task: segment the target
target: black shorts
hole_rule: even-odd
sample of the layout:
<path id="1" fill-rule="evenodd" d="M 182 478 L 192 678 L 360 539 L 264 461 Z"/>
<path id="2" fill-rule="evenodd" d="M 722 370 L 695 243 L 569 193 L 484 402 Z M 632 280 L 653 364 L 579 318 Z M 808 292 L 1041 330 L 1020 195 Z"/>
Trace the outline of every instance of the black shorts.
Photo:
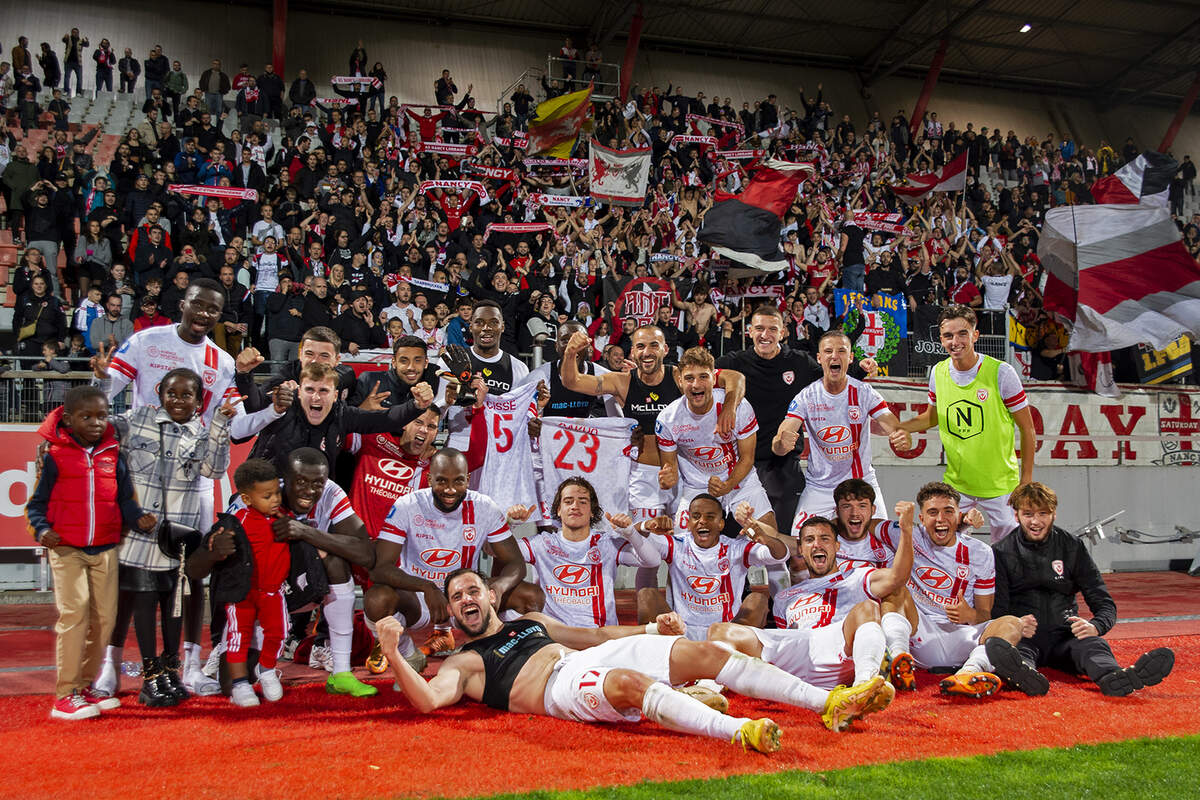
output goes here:
<path id="1" fill-rule="evenodd" d="M 170 592 L 175 590 L 178 576 L 175 570 L 153 571 L 138 567 L 119 565 L 119 589 L 123 591 L 144 592 Z"/>

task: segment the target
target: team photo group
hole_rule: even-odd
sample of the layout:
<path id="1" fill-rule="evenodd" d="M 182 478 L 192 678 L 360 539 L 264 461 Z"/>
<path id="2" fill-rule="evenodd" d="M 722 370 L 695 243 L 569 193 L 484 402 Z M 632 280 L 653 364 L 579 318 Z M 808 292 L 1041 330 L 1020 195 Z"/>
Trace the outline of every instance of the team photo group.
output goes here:
<path id="1" fill-rule="evenodd" d="M 971 307 L 947 305 L 936 322 L 946 357 L 930 370 L 927 411 L 900 421 L 871 381 L 875 362 L 855 359 L 851 339 L 837 326 L 819 338 L 816 355 L 787 347 L 784 317 L 768 302 L 749 313 L 749 349 L 723 354 L 668 345 L 668 330 L 651 323 L 633 329 L 624 361 L 602 365 L 584 325 L 565 321 L 546 344 L 554 357 L 532 370 L 502 346 L 505 318 L 496 302 L 480 299 L 461 309 L 470 344 L 438 347 L 410 334 L 394 337 L 389 368 L 359 375 L 339 360 L 343 342 L 328 326 L 308 328 L 289 362 L 263 383 L 253 377 L 264 356 L 251 347 L 233 357 L 209 339 L 228 300 L 221 282 L 201 278 L 185 288 L 177 324 L 146 328 L 92 357 L 93 382 L 73 388 L 42 423 L 38 480 L 26 512 L 31 532 L 48 552 L 58 610 L 54 718 L 73 720 L 120 712 L 121 703 L 169 708 L 192 696 L 225 694 L 240 709 L 286 698 L 278 663 L 308 650 L 308 665 L 327 670 L 326 691 L 346 697 L 346 714 L 379 692 L 397 691 L 426 714 L 467 699 L 501 710 L 595 723 L 641 720 L 767 753 L 780 748 L 781 729 L 772 719 L 731 716 L 726 692 L 810 709 L 830 731 L 841 731 L 915 689 L 918 669 L 937 673 L 941 693 L 983 699 L 1005 690 L 1036 696 L 1055 691 L 1044 667 L 1087 677 L 1107 696 L 1123 696 L 1167 678 L 1175 655 L 1161 647 L 1122 667 L 1103 636 L 1117 622 L 1116 607 L 1083 542 L 1055 525 L 1058 496 L 1033 476 L 1036 437 L 1028 400 L 1012 366 L 977 352 L 978 327 Z M 904 498 L 880 484 L 871 463 L 873 438 L 902 453 L 932 428 L 945 451 L 945 477 Z M 137 695 L 119 695 L 131 626 L 141 665 Z M 618 603 L 618 567 L 633 568 L 637 609 Z"/>

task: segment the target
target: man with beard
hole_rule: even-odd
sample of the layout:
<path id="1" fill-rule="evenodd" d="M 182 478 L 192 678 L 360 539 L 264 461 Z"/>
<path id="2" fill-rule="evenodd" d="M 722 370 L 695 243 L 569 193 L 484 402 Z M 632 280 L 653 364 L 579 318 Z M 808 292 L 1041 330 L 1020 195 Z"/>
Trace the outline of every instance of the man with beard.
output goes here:
<path id="1" fill-rule="evenodd" d="M 391 368 L 385 372 L 367 371 L 358 377 L 357 383 L 349 402 L 365 410 L 385 409 L 408 398 L 414 385 L 423 382 L 432 387 L 436 395 L 440 380 L 438 369 L 429 363 L 426 345 L 420 338 L 408 334 L 398 338 L 392 345 L 393 353 Z"/>
<path id="2" fill-rule="evenodd" d="M 355 596 L 351 567 L 367 569 L 373 566 L 374 553 L 362 521 L 355 513 L 344 491 L 329 479 L 329 470 L 324 455 L 314 448 L 296 448 L 288 455 L 281 479 L 284 505 L 293 516 L 281 516 L 273 522 L 272 528 L 277 541 L 305 541 L 319 550 L 330 588 L 323 605 L 323 615 L 329 626 L 329 647 L 314 647 L 309 666 L 327 668 L 332 672 L 326 683 L 326 692 L 362 697 L 377 694 L 377 689 L 359 681 L 352 673 L 350 661 L 352 645 Z M 210 539 L 209 547 L 198 550 L 187 562 L 189 575 L 204 577 L 220 558 L 217 544 Z M 222 641 L 225 619 L 214 610 L 210 625 L 214 647 L 205 668 L 215 676 L 224 648 Z M 236 496 L 228 512 L 233 513 L 245 504 Z"/>
<path id="3" fill-rule="evenodd" d="M 822 379 L 806 386 L 793 399 L 772 443 L 773 453 L 781 457 L 794 452 L 800 440 L 802 426 L 808 435 L 809 447 L 804 487 L 791 528 L 794 536 L 808 516 L 832 517 L 835 511 L 833 489 L 847 477 L 866 480 L 875 490 L 877 516 L 886 517 L 882 495 L 871 463 L 870 420 L 875 418 L 898 451 L 911 450 L 911 435 L 900 429 L 899 421 L 873 387 L 847 374 L 853 359 L 851 341 L 840 328 L 822 334 L 818 344 L 818 362 L 822 370 Z"/>
<path id="4" fill-rule="evenodd" d="M 1104 636 L 1117 622 L 1116 606 L 1084 543 L 1055 525 L 1057 494 L 1040 482 L 1032 482 L 1015 491 L 1010 499 L 1020 529 L 992 547 L 996 558 L 996 600 L 992 615 L 1019 614 L 1027 627 L 1017 649 L 1028 666 L 1046 665 L 1073 674 L 1083 674 L 1096 683 L 1105 696 L 1126 696 L 1137 690 L 1160 683 L 1171 672 L 1176 657 L 1170 648 L 1157 648 L 1141 655 L 1132 667 L 1120 668 Z M 1081 618 L 1076 598 L 1081 593 L 1091 614 L 1091 620 Z"/>
<path id="5" fill-rule="evenodd" d="M 682 632 L 682 625 L 674 615 L 664 615 L 649 626 L 569 627 L 536 612 L 506 623 L 496 615 L 497 594 L 476 571 L 461 568 L 448 575 L 445 587 L 449 611 L 468 639 L 463 651 L 445 660 L 436 676 L 427 682 L 400 658 L 395 645 L 404 628 L 396 619 L 380 622 L 380 635 L 397 681 L 417 710 L 426 713 L 456 704 L 465 696 L 500 710 L 588 722 L 629 722 L 647 718 L 673 730 L 730 741 L 763 752 L 778 751 L 781 732 L 772 720 L 729 717 L 688 696 L 672 690 L 670 686 L 713 678 L 740 694 L 821 711 L 835 694 L 834 704 L 859 710 L 862 700 L 843 702 L 844 690 L 828 694 L 766 663 L 706 642 L 696 642 L 673 634 Z"/>
<path id="6" fill-rule="evenodd" d="M 443 588 L 446 576 L 459 567 L 477 568 L 485 545 L 489 546 L 494 559 L 492 587 L 503 600 L 525 577 L 525 564 L 511 532 L 504 512 L 493 499 L 468 488 L 469 474 L 466 457 L 458 450 L 446 447 L 433 455 L 429 467 L 429 487 L 400 496 L 389 512 L 376 539 L 376 561 L 370 577 L 373 583 L 364 595 L 364 613 L 373 633 L 377 621 L 397 615 L 404 618 L 406 628 L 420 630 L 432 624 L 434 629 L 423 651 L 418 651 L 408 635 L 399 638 L 400 653 L 416 668 L 423 669 L 426 655 L 455 649 Z M 375 652 L 367 667 L 376 672 L 380 663 Z"/>
<path id="7" fill-rule="evenodd" d="M 848 682 L 853 688 L 876 686 L 882 681 L 878 674 L 887 648 L 880 622 L 880 602 L 904 587 L 912 566 L 914 504 L 902 501 L 895 507 L 901 530 L 892 568 L 865 567 L 846 571 L 837 564 L 838 539 L 831 521 L 818 515 L 808 518 L 801 529 L 797 555 L 808 571 L 805 579 L 778 593 L 774 599 L 775 630 L 759 630 L 748 626 L 722 623 L 708 628 L 708 639 L 729 645 L 746 654 L 759 657 L 815 685 L 832 687 Z M 895 688 L 888 684 L 879 688 L 864 713 L 883 710 L 894 696 Z M 747 528 L 761 535 L 778 536 L 778 532 L 752 518 L 753 509 L 741 509 Z M 831 730 L 842 730 L 847 723 L 832 718 L 824 720 Z"/>
<path id="8" fill-rule="evenodd" d="M 92 369 L 111 400 L 133 383 L 132 408 L 148 405 L 159 405 L 158 386 L 163 377 L 174 368 L 186 367 L 200 376 L 204 386 L 200 415 L 206 426 L 221 403 L 238 398 L 233 357 L 207 338 L 220 319 L 226 300 L 224 289 L 215 281 L 201 277 L 189 285 L 180 304 L 181 321 L 177 325 L 151 327 L 135 333 L 110 357 L 104 350 L 92 360 Z M 185 687 L 193 694 L 210 695 L 219 692 L 218 684 L 201 673 L 199 641 L 203 615 L 203 587 L 194 580 L 184 605 L 184 650 L 183 679 Z M 230 423 L 231 437 L 248 438 L 280 418 L 291 404 L 293 395 L 291 387 L 276 387 L 273 403 L 265 402 L 253 414 L 240 407 Z M 204 499 L 201 518 L 213 520 L 212 479 L 199 477 L 197 490 Z"/>

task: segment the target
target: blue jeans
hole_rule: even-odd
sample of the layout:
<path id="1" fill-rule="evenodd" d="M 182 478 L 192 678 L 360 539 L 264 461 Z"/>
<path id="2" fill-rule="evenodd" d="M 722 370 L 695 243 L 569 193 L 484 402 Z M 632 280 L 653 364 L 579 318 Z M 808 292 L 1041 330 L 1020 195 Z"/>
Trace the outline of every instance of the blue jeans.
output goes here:
<path id="1" fill-rule="evenodd" d="M 76 94 L 82 93 L 82 71 L 80 62 L 73 62 L 64 65 L 63 84 L 63 94 L 67 97 L 71 97 L 70 84 L 70 77 L 73 73 L 76 79 Z"/>
<path id="2" fill-rule="evenodd" d="M 103 85 L 105 91 L 111 93 L 113 90 L 113 71 L 110 67 L 105 69 L 97 69 L 96 74 L 96 80 L 95 91 L 98 93 Z"/>
<path id="3" fill-rule="evenodd" d="M 223 96 L 219 93 L 213 93 L 207 92 L 204 94 L 206 106 L 210 114 L 214 117 L 213 121 L 214 125 L 218 123 L 220 119 L 217 119 L 224 109 L 223 104 Z"/>
<path id="4" fill-rule="evenodd" d="M 865 290 L 865 264 L 844 265 L 842 272 L 842 288 L 861 293 Z"/>
<path id="5" fill-rule="evenodd" d="M 163 85 L 161 81 L 145 79 L 144 83 L 145 93 L 145 97 L 148 101 L 151 98 L 152 88 L 159 88 L 161 93 L 163 90 Z"/>

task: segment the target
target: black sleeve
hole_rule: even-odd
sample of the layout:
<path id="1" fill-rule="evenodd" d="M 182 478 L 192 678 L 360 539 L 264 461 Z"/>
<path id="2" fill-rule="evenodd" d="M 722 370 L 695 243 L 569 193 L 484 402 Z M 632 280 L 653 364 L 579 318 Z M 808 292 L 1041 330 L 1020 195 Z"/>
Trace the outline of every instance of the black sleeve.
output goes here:
<path id="1" fill-rule="evenodd" d="M 1102 576 L 1082 541 L 1077 539 L 1072 543 L 1076 553 L 1072 559 L 1073 571 L 1077 586 L 1093 616 L 1091 622 L 1102 637 L 1117 623 L 1117 611 L 1115 603 L 1107 588 Z"/>
<path id="2" fill-rule="evenodd" d="M 1006 561 L 1001 553 L 993 548 L 994 552 L 995 576 L 995 590 L 992 611 L 992 618 L 996 619 L 1009 614 L 1009 579 Z"/>
<path id="3" fill-rule="evenodd" d="M 395 405 L 384 411 L 363 411 L 352 406 L 346 406 L 342 412 L 345 432 L 372 433 L 388 432 L 398 433 L 410 422 L 421 414 L 423 410 L 417 407 L 414 400 L 410 399 Z"/>

